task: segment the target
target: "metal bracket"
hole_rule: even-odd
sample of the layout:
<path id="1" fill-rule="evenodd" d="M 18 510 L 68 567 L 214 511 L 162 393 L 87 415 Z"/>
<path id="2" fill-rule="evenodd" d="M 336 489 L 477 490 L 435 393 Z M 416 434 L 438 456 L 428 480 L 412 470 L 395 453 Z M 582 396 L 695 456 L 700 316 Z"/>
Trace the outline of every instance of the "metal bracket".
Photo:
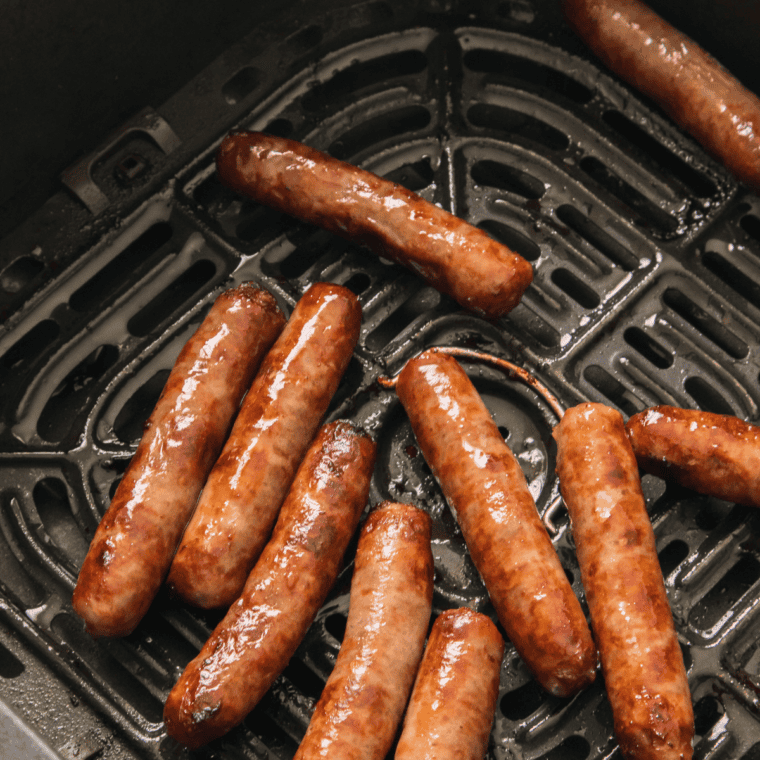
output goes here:
<path id="1" fill-rule="evenodd" d="M 140 134 L 147 137 L 167 155 L 180 145 L 181 141 L 166 120 L 148 106 L 133 117 L 108 137 L 102 146 L 85 156 L 60 175 L 61 181 L 85 206 L 93 215 L 97 215 L 111 204 L 108 197 L 92 179 L 92 170 L 95 164 L 114 149 L 126 137 L 132 134 Z"/>

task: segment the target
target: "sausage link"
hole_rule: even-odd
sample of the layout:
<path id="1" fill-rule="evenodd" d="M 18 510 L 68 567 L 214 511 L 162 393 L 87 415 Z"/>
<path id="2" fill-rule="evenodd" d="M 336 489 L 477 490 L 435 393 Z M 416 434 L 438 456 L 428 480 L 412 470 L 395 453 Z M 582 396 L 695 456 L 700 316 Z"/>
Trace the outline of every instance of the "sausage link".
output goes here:
<path id="1" fill-rule="evenodd" d="M 384 502 L 367 518 L 360 535 L 351 587 L 349 612 L 344 638 L 336 661 L 294 760 L 383 760 L 389 751 L 400 723 L 421 657 L 431 615 L 433 587 L 433 561 L 431 549 L 431 521 L 427 514 L 410 505 Z"/>
<path id="2" fill-rule="evenodd" d="M 566 697 L 594 681 L 597 662 L 596 650 L 585 617 L 540 519 L 519 463 L 505 443 L 483 401 L 462 368 L 452 357 L 429 350 L 407 363 L 397 379 L 397 393 L 409 417 L 420 448 L 457 519 L 472 558 L 484 582 L 502 626 L 539 683 L 552 694 Z"/>
<path id="3" fill-rule="evenodd" d="M 557 471 L 563 498 L 569 512 L 578 558 L 600 656 L 616 734 L 623 756 L 640 760 L 683 760 L 691 757 L 694 720 L 689 686 L 655 547 L 654 533 L 646 510 L 635 458 L 620 413 L 603 405 L 586 403 L 569 409 L 553 433 L 558 445 Z"/>
<path id="4" fill-rule="evenodd" d="M 760 507 L 760 427 L 731 416 L 666 406 L 656 406 L 632 416 L 625 427 L 640 467 L 646 472 L 675 482 L 700 493 L 749 506 Z"/>
<path id="5" fill-rule="evenodd" d="M 354 294 L 345 288 L 327 283 L 316 283 L 301 297 L 278 340 L 269 352 L 241 408 L 229 438 L 203 489 L 197 508 L 185 532 L 167 579 L 171 592 L 197 606 L 207 608 L 228 606 L 239 596 L 248 575 L 267 540 L 285 495 L 349 362 L 359 334 L 362 310 Z"/>
<path id="6" fill-rule="evenodd" d="M 200 491 L 223 445 L 235 414 L 263 358 L 283 328 L 286 321 L 270 293 L 245 284 L 222 293 L 177 358 L 132 459 L 97 530 L 79 574 L 73 597 L 73 608 L 85 620 L 87 630 L 95 636 L 124 636 L 133 631 L 148 609 L 166 575 L 184 529 L 196 505 Z"/>
<path id="7" fill-rule="evenodd" d="M 248 579 L 241 597 L 232 605 L 196 658 L 191 661 L 169 695 L 164 710 L 165 727 L 170 736 L 191 748 L 197 748 L 222 735 L 241 722 L 263 696 L 294 653 L 337 577 L 347 545 L 354 533 L 367 500 L 376 451 L 374 442 L 350 422 L 338 421 L 323 427 L 307 452 L 281 510 L 273 535 Z"/>
<path id="8" fill-rule="evenodd" d="M 734 78 L 725 68 L 687 36 L 677 30 L 638 0 L 563 0 L 563 9 L 569 24 L 606 66 L 655 102 L 683 129 L 689 133 L 711 154 L 719 160 L 741 181 L 755 191 L 760 191 L 760 99 Z"/>
<path id="9" fill-rule="evenodd" d="M 444 611 L 434 623 L 413 689 L 394 760 L 483 760 L 486 752 L 499 690 L 501 664 L 504 650 L 504 642 L 497 628 L 488 617 L 466 608 Z"/>
<path id="10" fill-rule="evenodd" d="M 221 181 L 232 189 L 266 205 L 365 245 L 378 254 L 390 258 L 415 272 L 440 291 L 449 295 L 464 307 L 490 319 L 500 317 L 515 307 L 532 280 L 532 267 L 527 261 L 480 230 L 397 184 L 294 141 L 252 132 L 237 132 L 226 136 L 218 150 L 217 167 Z"/>

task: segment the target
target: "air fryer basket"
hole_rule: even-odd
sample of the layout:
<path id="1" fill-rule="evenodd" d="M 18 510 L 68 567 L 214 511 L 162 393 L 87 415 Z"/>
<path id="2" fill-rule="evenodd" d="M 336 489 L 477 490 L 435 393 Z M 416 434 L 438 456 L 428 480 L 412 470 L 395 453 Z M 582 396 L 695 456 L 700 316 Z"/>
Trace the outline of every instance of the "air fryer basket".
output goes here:
<path id="1" fill-rule="evenodd" d="M 522 0 L 472 6 L 423 0 L 346 2 L 324 9 L 318 3 L 284 23 L 253 31 L 162 107 L 141 112 L 63 175 L 64 190 L 0 245 L 5 326 L 0 336 L 0 689 L 8 733 L 22 737 L 29 757 L 174 759 L 192 756 L 166 736 L 161 723 L 163 700 L 184 666 L 200 647 L 218 618 L 160 597 L 134 635 L 104 642 L 88 636 L 69 604 L 78 569 L 175 357 L 220 290 L 249 279 L 270 289 L 287 312 L 312 283 L 326 279 L 357 293 L 365 314 L 359 346 L 328 414 L 364 424 L 380 444 L 370 500 L 414 501 L 433 515 L 436 580 L 434 611 L 465 604 L 493 615 L 487 595 L 394 393 L 376 383 L 427 346 L 475 347 L 532 371 L 567 406 L 585 399 L 611 404 L 627 415 L 659 402 L 729 413 L 755 422 L 760 416 L 760 198 L 747 192 L 654 108 L 602 68 L 564 26 L 555 2 Z M 215 147 L 232 126 L 261 130 L 297 139 L 389 177 L 476 224 L 523 255 L 534 265 L 535 281 L 516 310 L 494 325 L 469 314 L 402 268 L 332 236 L 238 197 L 219 184 L 212 165 Z M 760 512 L 695 494 L 646 475 L 643 482 L 697 714 L 696 758 L 760 759 Z M 602 681 L 572 699 L 553 698 L 539 689 L 508 642 L 489 759 L 597 760 L 619 756 Z M 344 571 L 297 654 L 269 693 L 240 728 L 192 757 L 289 759 L 294 753 L 338 650 L 345 620 L 352 565 L 350 550 Z M 525 470 L 541 513 L 558 495 L 551 430 L 556 420 L 543 398 L 492 368 L 463 362 Z M 584 599 L 566 516 L 559 512 L 555 545 L 577 594 Z"/>

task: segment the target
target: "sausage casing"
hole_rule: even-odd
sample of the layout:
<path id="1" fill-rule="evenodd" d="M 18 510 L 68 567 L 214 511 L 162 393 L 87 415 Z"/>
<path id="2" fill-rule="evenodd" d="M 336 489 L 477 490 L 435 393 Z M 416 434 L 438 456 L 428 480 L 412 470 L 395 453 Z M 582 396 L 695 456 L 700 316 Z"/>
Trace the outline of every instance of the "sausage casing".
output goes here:
<path id="1" fill-rule="evenodd" d="M 694 722 L 691 694 L 656 551 L 654 535 L 644 502 L 636 461 L 619 412 L 600 404 L 582 404 L 568 410 L 554 432 L 558 448 L 557 469 L 562 495 L 571 517 L 572 531 L 613 716 L 615 731 L 624 757 L 639 760 L 681 760 L 692 757 Z"/>
<path id="2" fill-rule="evenodd" d="M 222 447 L 236 412 L 263 358 L 286 322 L 270 293 L 245 284 L 220 294 L 205 319 L 180 352 L 145 429 L 136 451 L 97 530 L 79 574 L 73 597 L 74 610 L 85 620 L 88 631 L 97 636 L 122 636 L 130 633 L 145 614 L 166 575 L 184 529 L 196 505 L 200 491 Z"/>
<path id="3" fill-rule="evenodd" d="M 462 306 L 490 319 L 500 317 L 515 307 L 532 280 L 532 267 L 527 261 L 480 230 L 397 184 L 294 141 L 252 132 L 236 132 L 227 136 L 217 152 L 217 169 L 223 184 L 261 203 L 360 243 L 414 271 L 434 287 L 452 297 Z"/>
<path id="4" fill-rule="evenodd" d="M 657 103 L 682 128 L 693 136 L 710 153 L 721 161 L 740 180 L 756 191 L 760 191 L 760 99 L 745 87 L 708 53 L 638 0 L 563 0 L 564 12 L 568 22 L 591 49 L 610 69 Z"/>
<path id="5" fill-rule="evenodd" d="M 486 753 L 498 695 L 504 642 L 496 626 L 487 616 L 466 608 L 444 611 L 434 622 L 415 682 L 395 755 L 395 760 L 483 760 Z"/>
<path id="6" fill-rule="evenodd" d="M 433 587 L 433 561 L 431 547 L 431 521 L 427 514 L 410 505 L 384 502 L 368 516 L 360 534 L 351 586 L 348 620 L 340 651 L 294 760 L 383 760 L 389 751 L 401 720 L 421 657 L 431 615 Z"/>
<path id="7" fill-rule="evenodd" d="M 644 471 L 678 483 L 697 492 L 749 506 L 760 507 L 760 428 L 735 417 L 662 405 L 650 408 L 632 416 L 626 424 L 626 429 L 639 465 Z"/>
<path id="8" fill-rule="evenodd" d="M 174 594 L 199 607 L 212 608 L 229 605 L 239 596 L 248 575 L 269 536 L 277 514 L 298 467 L 318 427 L 352 355 L 359 333 L 362 310 L 354 294 L 345 288 L 327 283 L 316 283 L 299 300 L 279 339 L 268 353 L 238 415 L 229 438 L 204 487 L 197 508 L 185 532 L 166 581 Z"/>
<path id="9" fill-rule="evenodd" d="M 567 696 L 588 685 L 595 678 L 597 655 L 587 622 L 539 516 L 522 471 L 474 386 L 455 359 L 432 349 L 409 361 L 398 377 L 396 391 L 407 412 L 420 448 L 456 517 L 474 563 L 483 580 L 502 626 L 539 683 L 554 695 Z"/>
<path id="10" fill-rule="evenodd" d="M 241 597 L 232 605 L 196 658 L 191 661 L 170 693 L 165 706 L 164 719 L 168 734 L 192 749 L 222 735 L 241 722 L 263 696 L 294 653 L 337 577 L 345 552 L 367 500 L 376 449 L 374 442 L 350 422 L 338 421 L 322 427 L 302 462 L 280 514 L 273 535 L 248 579 Z"/>

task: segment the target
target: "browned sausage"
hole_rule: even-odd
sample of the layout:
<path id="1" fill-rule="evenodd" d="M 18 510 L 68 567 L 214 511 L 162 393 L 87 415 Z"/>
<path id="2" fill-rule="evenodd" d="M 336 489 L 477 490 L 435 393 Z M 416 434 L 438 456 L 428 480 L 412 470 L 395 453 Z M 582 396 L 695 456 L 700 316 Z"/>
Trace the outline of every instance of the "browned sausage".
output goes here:
<path id="1" fill-rule="evenodd" d="M 440 291 L 449 295 L 464 307 L 490 319 L 500 317 L 515 307 L 532 280 L 532 268 L 528 262 L 478 229 L 399 185 L 294 141 L 252 132 L 237 132 L 224 138 L 217 155 L 218 174 L 223 183 L 261 203 L 360 243 L 412 270 Z"/>
<path id="2" fill-rule="evenodd" d="M 318 427 L 352 355 L 360 330 L 361 308 L 354 294 L 345 288 L 327 283 L 316 283 L 301 297 L 276 344 L 270 350 L 243 404 L 229 438 L 203 489 L 197 508 L 185 532 L 167 579 L 171 591 L 187 601 L 204 609 L 227 606 L 239 596 L 248 575 L 265 544 L 297 468 Z"/>
<path id="3" fill-rule="evenodd" d="M 370 514 L 361 531 L 354 568 L 346 630 L 338 656 L 294 760 L 383 760 L 389 751 L 401 720 L 421 657 L 431 614 L 433 586 L 433 561 L 431 549 L 431 521 L 427 514 L 410 505 L 385 502 Z"/>
<path id="4" fill-rule="evenodd" d="M 407 363 L 397 379 L 397 393 L 408 415 L 423 454 L 456 517 L 476 568 L 482 577 L 503 628 L 540 684 L 552 694 L 565 697 L 588 685 L 595 678 L 597 654 L 586 620 L 539 516 L 520 465 L 504 441 L 479 394 L 456 360 L 432 349 Z"/>
<path id="5" fill-rule="evenodd" d="M 488 617 L 466 608 L 444 612 L 436 619 L 418 672 L 394 760 L 483 760 L 486 753 L 498 695 L 504 642 L 497 628 Z"/>
<path id="6" fill-rule="evenodd" d="M 73 597 L 74 610 L 85 620 L 88 632 L 100 636 L 122 636 L 130 633 L 145 614 L 166 575 L 184 529 L 197 502 L 200 491 L 220 451 L 238 408 L 265 354 L 284 327 L 285 319 L 271 294 L 246 284 L 220 294 L 197 331 L 182 349 L 147 424 L 138 447 L 97 530 L 79 574 Z"/>
<path id="7" fill-rule="evenodd" d="M 586 403 L 569 409 L 553 433 L 558 445 L 557 471 L 563 498 L 569 512 L 578 558 L 600 656 L 616 734 L 623 757 L 639 760 L 682 760 L 692 757 L 694 722 L 691 695 L 656 552 L 654 535 L 644 502 L 636 461 L 620 413 L 603 405 Z"/>
<path id="8" fill-rule="evenodd" d="M 644 471 L 673 481 L 698 492 L 745 505 L 760 507 L 760 428 L 735 417 L 667 406 L 656 406 L 632 416 L 626 426 L 627 432 L 639 465 Z"/>
<path id="9" fill-rule="evenodd" d="M 167 731 L 176 740 L 194 749 L 231 730 L 252 710 L 290 660 L 338 575 L 347 545 L 355 531 L 368 496 L 375 457 L 375 442 L 349 422 L 340 421 L 324 426 L 308 450 L 282 508 L 273 535 L 247 581 L 242 596 L 232 605 L 196 658 L 190 662 L 167 699 L 163 716 Z"/>
<path id="10" fill-rule="evenodd" d="M 688 37 L 677 30 L 638 0 L 562 0 L 567 21 L 591 49 L 612 71 L 659 104 L 678 125 L 693 136 L 706 150 L 723 163 L 740 180 L 756 191 L 760 191 L 760 99 L 744 87 L 717 61 Z"/>

